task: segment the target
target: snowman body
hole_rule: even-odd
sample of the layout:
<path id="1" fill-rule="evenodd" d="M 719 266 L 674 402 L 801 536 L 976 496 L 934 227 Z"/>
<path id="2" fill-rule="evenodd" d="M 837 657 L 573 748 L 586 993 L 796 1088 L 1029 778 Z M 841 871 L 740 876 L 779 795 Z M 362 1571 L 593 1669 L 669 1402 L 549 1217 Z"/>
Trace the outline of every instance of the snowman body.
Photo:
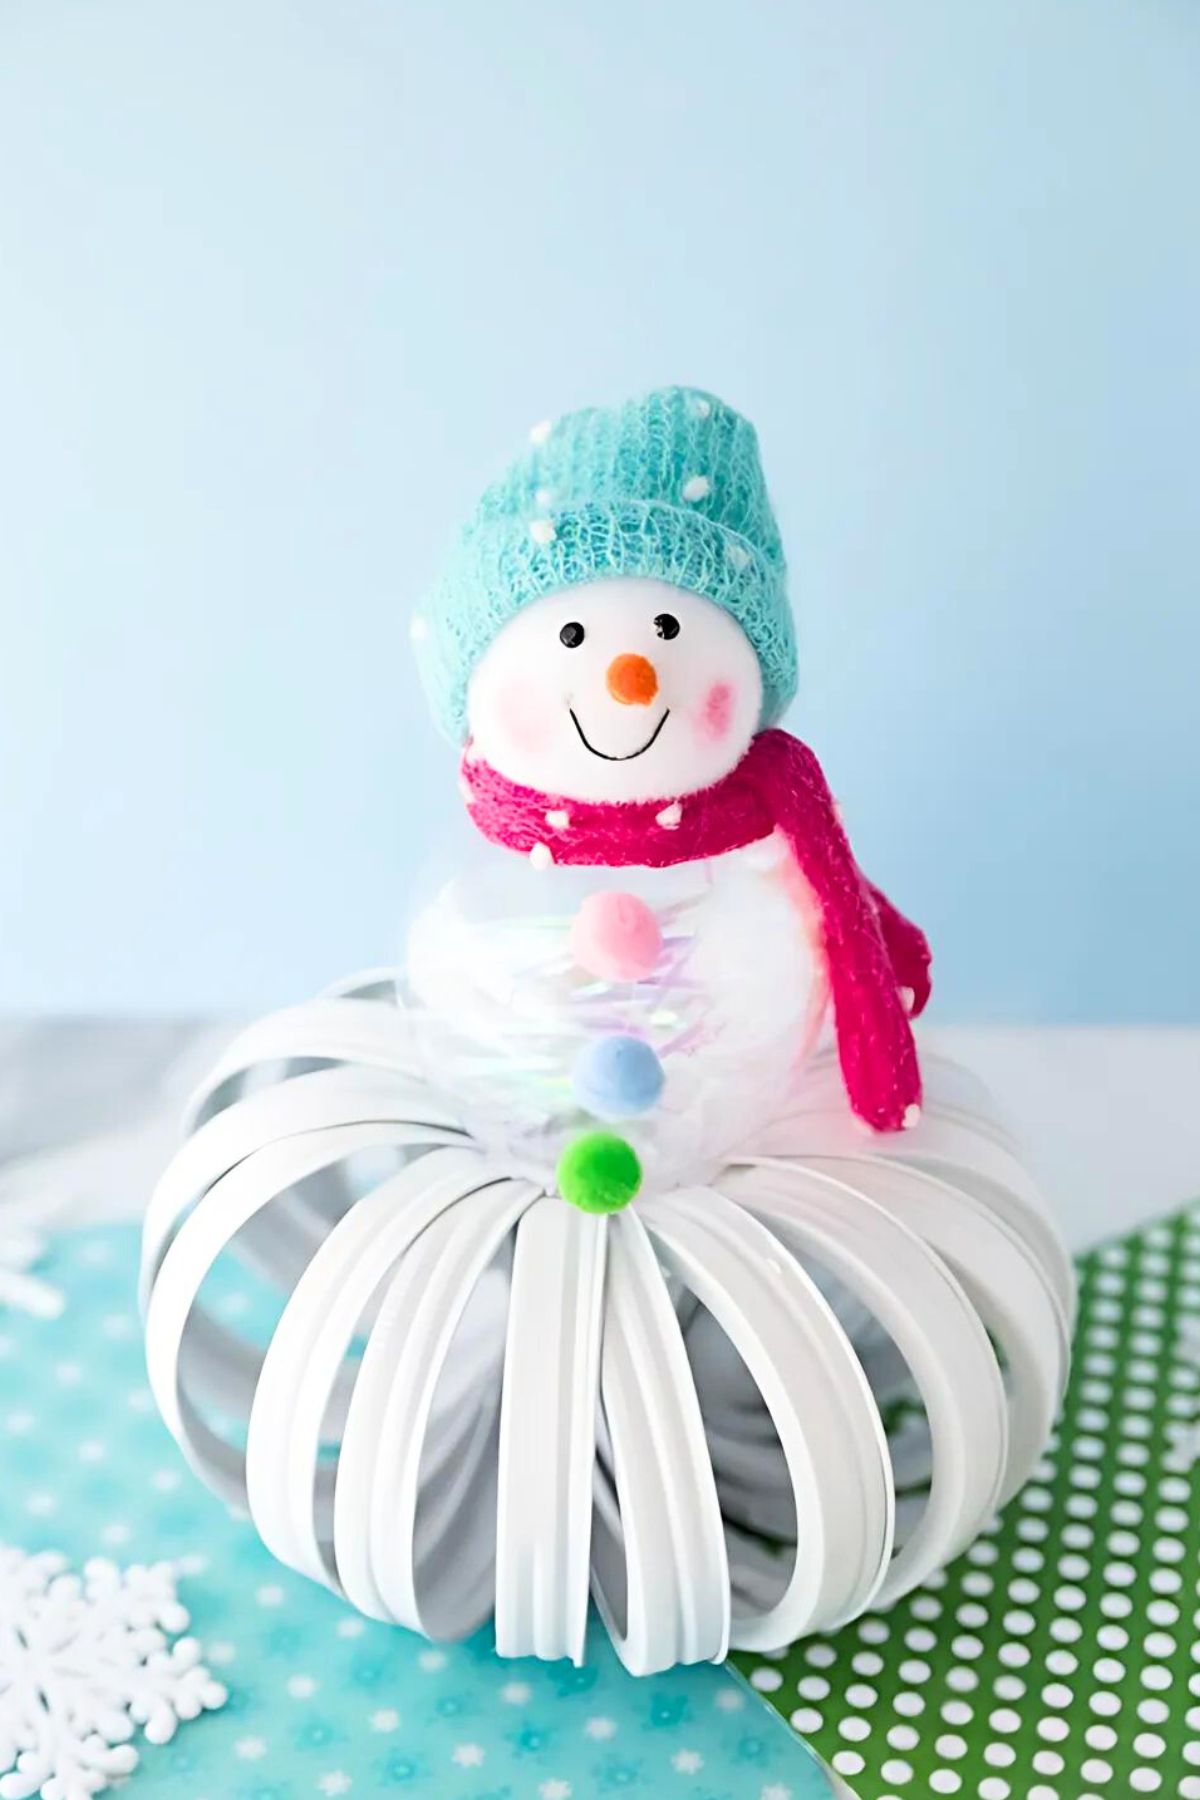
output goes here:
<path id="1" fill-rule="evenodd" d="M 456 1103 L 474 1138 L 509 1165 L 548 1183 L 567 1142 L 600 1119 L 618 1129 L 638 1153 L 646 1192 L 697 1181 L 793 1101 L 826 1011 L 827 991 L 822 958 L 786 845 L 776 836 L 740 851 L 668 869 L 541 868 L 491 845 L 418 916 L 410 934 L 403 991 L 428 1079 L 435 1085 L 452 1068 Z M 608 1071 L 613 1043 L 644 1045 L 651 1056 Z M 588 918 L 617 920 L 597 946 L 588 930 Z M 662 1087 L 651 1094 L 638 1072 L 658 1064 Z"/>

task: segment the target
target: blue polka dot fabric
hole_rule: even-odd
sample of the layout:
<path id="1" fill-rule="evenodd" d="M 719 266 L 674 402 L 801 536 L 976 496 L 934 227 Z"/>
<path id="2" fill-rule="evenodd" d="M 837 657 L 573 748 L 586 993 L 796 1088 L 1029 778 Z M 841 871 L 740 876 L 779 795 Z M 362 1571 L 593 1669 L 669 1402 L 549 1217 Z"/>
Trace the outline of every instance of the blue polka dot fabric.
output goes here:
<path id="1" fill-rule="evenodd" d="M 54 1322 L 0 1310 L 0 1540 L 27 1550 L 58 1549 L 79 1566 L 97 1553 L 122 1563 L 175 1559 L 181 1570 L 179 1591 L 211 1669 L 230 1691 L 226 1708 L 183 1725 L 167 1746 L 143 1745 L 129 1794 L 185 1800 L 310 1800 L 411 1795 L 417 1800 L 589 1800 L 611 1795 L 677 1800 L 829 1800 L 830 1787 L 818 1764 L 774 1712 L 727 1670 L 704 1666 L 637 1682 L 623 1672 L 597 1626 L 585 1667 L 497 1659 L 486 1631 L 462 1644 L 435 1647 L 404 1631 L 363 1620 L 335 1597 L 273 1562 L 244 1518 L 233 1516 L 193 1477 L 158 1418 L 146 1382 L 134 1292 L 138 1234 L 116 1226 L 61 1236 L 41 1271 L 66 1294 L 66 1312 Z M 221 1300 L 230 1314 L 251 1302 L 232 1289 Z"/>

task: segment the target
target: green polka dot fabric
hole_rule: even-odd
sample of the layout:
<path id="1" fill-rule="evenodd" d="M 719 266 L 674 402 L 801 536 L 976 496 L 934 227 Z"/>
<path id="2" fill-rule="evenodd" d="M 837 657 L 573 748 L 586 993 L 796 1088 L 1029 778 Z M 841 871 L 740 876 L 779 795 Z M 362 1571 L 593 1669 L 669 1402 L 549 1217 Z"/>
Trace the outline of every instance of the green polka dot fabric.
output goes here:
<path id="1" fill-rule="evenodd" d="M 167 1746 L 144 1745 L 128 1794 L 182 1800 L 381 1800 L 393 1794 L 428 1800 L 589 1800 L 617 1794 L 645 1800 L 828 1800 L 829 1782 L 803 1743 L 723 1669 L 706 1665 L 636 1682 L 618 1664 L 601 1630 L 592 1631 L 587 1666 L 500 1661 L 485 1631 L 466 1643 L 436 1647 L 400 1629 L 365 1621 L 334 1596 L 274 1563 L 245 1519 L 231 1515 L 191 1474 L 157 1416 L 146 1381 L 134 1294 L 138 1234 L 127 1227 L 62 1236 L 39 1271 L 66 1294 L 66 1312 L 55 1322 L 0 1308 L 0 1540 L 27 1550 L 59 1549 L 78 1567 L 97 1553 L 125 1563 L 171 1559 L 180 1570 L 179 1591 L 212 1671 L 230 1690 L 226 1708 L 184 1724 Z M 254 1306 L 253 1295 L 229 1284 L 212 1295 L 217 1314 L 230 1318 Z"/>
<path id="2" fill-rule="evenodd" d="M 738 1669 L 827 1760 L 861 1800 L 924 1800 L 930 1794 L 973 1800 L 1119 1800 L 1136 1794 L 1200 1800 L 1200 1611 L 1196 1611 L 1200 1526 L 1193 1462 L 1200 1449 L 1200 1207 L 1083 1257 L 1074 1367 L 1059 1426 L 1032 1481 L 964 1557 L 889 1611 L 771 1656 L 739 1654 Z"/>

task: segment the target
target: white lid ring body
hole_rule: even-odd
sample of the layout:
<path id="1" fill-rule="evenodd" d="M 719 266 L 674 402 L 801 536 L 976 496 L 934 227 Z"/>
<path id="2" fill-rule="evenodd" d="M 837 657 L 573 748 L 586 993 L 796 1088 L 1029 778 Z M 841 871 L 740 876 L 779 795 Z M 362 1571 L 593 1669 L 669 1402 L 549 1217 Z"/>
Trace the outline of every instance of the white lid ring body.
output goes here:
<path id="1" fill-rule="evenodd" d="M 430 1090 L 388 973 L 377 971 L 253 1026 L 232 1045 L 189 1108 L 189 1132 L 146 1211 L 142 1279 L 151 1385 L 166 1422 L 203 1479 L 248 1512 L 271 1551 L 368 1614 L 444 1638 L 468 1633 L 493 1614 L 500 1653 L 583 1659 L 589 1595 L 626 1666 L 638 1673 L 724 1656 L 731 1646 L 770 1649 L 894 1599 L 967 1544 L 1027 1476 L 1041 1452 L 1064 1386 L 1073 1296 L 1068 1258 L 1014 1147 L 969 1078 L 931 1059 L 923 1121 L 898 1138 L 866 1138 L 849 1120 L 827 1059 L 816 1059 L 799 1104 L 700 1185 L 652 1191 L 612 1217 L 590 1217 L 472 1145 L 448 1095 Z M 209 1309 L 201 1288 L 222 1260 L 243 1261 L 275 1291 L 277 1317 L 266 1346 Z M 902 1432 L 883 1427 L 899 1396 L 909 1415 Z"/>

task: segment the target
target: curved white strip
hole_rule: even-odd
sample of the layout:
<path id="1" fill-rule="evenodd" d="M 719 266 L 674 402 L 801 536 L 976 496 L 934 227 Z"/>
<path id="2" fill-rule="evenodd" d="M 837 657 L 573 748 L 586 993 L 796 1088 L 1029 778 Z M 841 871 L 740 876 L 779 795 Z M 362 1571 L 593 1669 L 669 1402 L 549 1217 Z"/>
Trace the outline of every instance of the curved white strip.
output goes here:
<path id="1" fill-rule="evenodd" d="M 297 1284 L 278 1323 L 265 1356 L 251 1412 L 246 1450 L 248 1504 L 256 1526 L 268 1548 L 282 1561 L 317 1580 L 333 1582 L 328 1549 L 319 1542 L 313 1512 L 313 1486 L 324 1420 L 337 1378 L 368 1303 L 408 1248 L 441 1214 L 479 1186 L 498 1178 L 477 1153 L 449 1151 L 421 1159 L 375 1189 L 346 1215 L 331 1232 Z"/>
<path id="2" fill-rule="evenodd" d="M 242 1080 L 253 1068 L 313 1058 L 386 1069 L 419 1081 L 407 1017 L 398 1006 L 373 1001 L 341 998 L 316 1000 L 271 1014 L 247 1027 L 234 1040 L 188 1101 L 184 1116 L 185 1130 L 194 1130 L 214 1110 L 212 1102 L 226 1084 Z"/>
<path id="3" fill-rule="evenodd" d="M 482 1379 L 474 1398 L 475 1423 L 461 1408 L 433 1416 L 446 1359 L 476 1286 L 537 1194 L 530 1183 L 506 1180 L 467 1196 L 416 1238 L 396 1269 L 367 1345 L 347 1424 L 335 1502 L 335 1541 L 342 1584 L 378 1602 L 384 1615 L 433 1637 L 457 1637 L 474 1628 L 491 1609 L 494 1575 L 495 1414 L 499 1399 L 498 1367 L 491 1357 L 479 1362 Z"/>
<path id="4" fill-rule="evenodd" d="M 438 1118 L 428 1098 L 384 1071 L 341 1067 L 300 1076 L 242 1099 L 216 1114 L 186 1140 L 162 1176 L 147 1206 L 143 1227 L 140 1285 L 143 1305 L 152 1280 L 177 1223 L 200 1197 L 239 1163 L 260 1150 L 312 1131 L 393 1121 L 405 1132 L 398 1144 L 462 1144 L 462 1134 Z M 435 1115 L 426 1125 L 425 1109 Z"/>
<path id="5" fill-rule="evenodd" d="M 800 1161 L 811 1155 L 863 1156 L 903 1161 L 930 1156 L 984 1174 L 1004 1183 L 1044 1216 L 1044 1203 L 1033 1181 L 1016 1156 L 1002 1131 L 980 1115 L 939 1115 L 936 1106 L 922 1114 L 914 1128 L 892 1133 L 874 1133 L 851 1114 L 844 1100 L 831 1092 L 826 1100 L 813 1099 L 809 1105 L 775 1121 L 730 1161 L 742 1161 L 747 1156 L 789 1157 Z"/>
<path id="6" fill-rule="evenodd" d="M 701 1404 L 712 1466 L 716 1474 L 720 1508 L 726 1522 L 750 1534 L 780 1542 L 789 1542 L 796 1531 L 794 1500 L 785 1456 L 769 1417 L 760 1403 L 752 1413 L 713 1406 L 704 1395 Z"/>
<path id="7" fill-rule="evenodd" d="M 610 1221 L 604 1333 L 601 1355 L 601 1393 L 611 1442 L 616 1514 L 598 1504 L 593 1549 L 593 1589 L 597 1603 L 621 1661 L 635 1674 L 650 1674 L 680 1663 L 724 1660 L 730 1632 L 730 1587 L 721 1511 L 687 1353 L 648 1235 L 633 1210 Z M 605 1576 L 606 1562 L 618 1563 L 619 1596 Z"/>
<path id="8" fill-rule="evenodd" d="M 166 1249 L 151 1283 L 145 1314 L 145 1334 L 148 1376 L 164 1421 L 190 1458 L 206 1440 L 195 1429 L 195 1415 L 186 1411 L 179 1380 L 180 1347 L 199 1289 L 218 1257 L 248 1219 L 297 1182 L 359 1150 L 404 1141 L 404 1127 L 372 1123 L 301 1134 L 257 1151 L 223 1176 L 195 1207 Z M 469 1160 L 468 1152 L 432 1152 L 429 1158 L 459 1156 Z"/>
<path id="9" fill-rule="evenodd" d="M 1051 1285 L 1069 1330 L 1073 1323 L 1076 1303 L 1075 1272 L 1065 1245 L 1036 1188 L 1029 1181 L 1020 1189 L 1002 1175 L 966 1165 L 963 1159 L 923 1153 L 906 1159 L 906 1163 L 926 1171 L 975 1199 L 1000 1218 L 1030 1247 Z"/>
<path id="10" fill-rule="evenodd" d="M 924 1116 L 912 1131 L 873 1135 L 850 1115 L 844 1101 L 831 1100 L 827 1106 L 774 1122 L 730 1162 L 739 1164 L 760 1159 L 782 1159 L 801 1165 L 813 1157 L 864 1160 L 885 1164 L 914 1164 L 1004 1212 L 1015 1230 L 1030 1242 L 1049 1275 L 1066 1314 L 1073 1317 L 1075 1272 L 1038 1188 L 1002 1135 L 988 1129 L 985 1120 Z"/>
<path id="11" fill-rule="evenodd" d="M 741 1207 L 711 1190 L 687 1189 L 649 1198 L 638 1208 L 666 1266 L 708 1308 L 750 1370 L 779 1435 L 795 1493 L 798 1544 L 790 1575 L 776 1562 L 777 1599 L 765 1609 L 742 1604 L 740 1573 L 742 1539 L 730 1533 L 730 1563 L 735 1605 L 729 1641 L 736 1647 L 772 1648 L 862 1609 L 878 1588 L 891 1555 L 894 1506 L 887 1446 L 874 1400 L 848 1340 L 818 1289 L 788 1250 Z"/>
<path id="12" fill-rule="evenodd" d="M 994 1511 L 1006 1468 L 1008 1419 L 1002 1376 L 978 1315 L 950 1270 L 916 1235 L 859 1191 L 814 1180 L 803 1168 L 782 1163 L 762 1164 L 726 1178 L 726 1189 L 799 1253 L 823 1264 L 869 1307 L 901 1352 L 914 1377 L 927 1414 L 933 1445 L 933 1468 L 928 1500 L 918 1522 L 892 1562 L 874 1604 L 886 1606 L 959 1551 L 975 1536 Z"/>
<path id="13" fill-rule="evenodd" d="M 555 1195 L 544 1195 L 523 1216 L 516 1235 L 500 1421 L 496 1561 L 496 1648 L 499 1655 L 582 1659 L 586 1629 L 592 1496 L 607 1220 L 583 1214 Z"/>
<path id="14" fill-rule="evenodd" d="M 815 1176 L 855 1188 L 912 1229 L 952 1268 L 1000 1349 L 1007 1373 L 1010 1420 L 1008 1467 L 998 1502 L 1002 1507 L 1027 1480 L 1046 1443 L 1065 1389 L 1070 1355 L 1069 1323 L 1046 1271 L 1028 1244 L 999 1214 L 971 1196 L 916 1166 L 815 1158 L 805 1166 Z"/>

